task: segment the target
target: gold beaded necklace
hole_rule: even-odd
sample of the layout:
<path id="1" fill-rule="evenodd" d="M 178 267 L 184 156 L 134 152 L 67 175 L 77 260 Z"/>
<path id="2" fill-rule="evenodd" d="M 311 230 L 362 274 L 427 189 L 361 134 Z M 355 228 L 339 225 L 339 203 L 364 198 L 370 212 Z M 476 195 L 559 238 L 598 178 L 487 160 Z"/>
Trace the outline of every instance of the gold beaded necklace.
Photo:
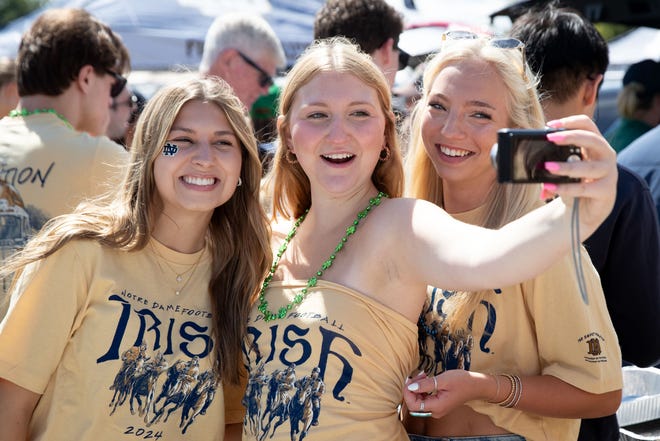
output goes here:
<path id="1" fill-rule="evenodd" d="M 355 233 L 357 227 L 362 219 L 366 218 L 370 211 L 381 203 L 381 198 L 388 198 L 387 194 L 383 192 L 379 192 L 375 198 L 371 198 L 367 207 L 358 213 L 356 218 L 349 227 L 346 228 L 346 232 L 339 242 L 330 256 L 321 266 L 314 276 L 308 279 L 305 287 L 295 296 L 293 300 L 286 305 L 280 307 L 277 313 L 271 312 L 268 308 L 268 302 L 265 297 L 265 292 L 269 285 L 277 268 L 281 258 L 295 234 L 307 215 L 308 209 L 296 220 L 291 230 L 287 235 L 279 248 L 273 263 L 267 276 L 264 281 L 258 297 L 259 301 L 258 309 L 264 316 L 264 320 L 267 322 L 278 319 L 283 319 L 286 315 L 295 305 L 299 305 L 306 298 L 309 289 L 317 285 L 318 280 L 323 274 L 327 270 L 331 267 L 336 258 L 336 254 L 341 251 L 351 235 Z"/>

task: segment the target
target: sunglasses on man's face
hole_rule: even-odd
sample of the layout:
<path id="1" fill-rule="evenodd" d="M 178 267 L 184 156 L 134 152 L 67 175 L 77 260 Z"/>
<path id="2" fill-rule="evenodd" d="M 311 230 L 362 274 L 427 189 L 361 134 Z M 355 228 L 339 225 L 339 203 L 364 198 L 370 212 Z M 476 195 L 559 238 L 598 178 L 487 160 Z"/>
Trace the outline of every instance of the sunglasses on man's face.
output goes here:
<path id="1" fill-rule="evenodd" d="M 246 55 L 240 51 L 237 51 L 238 54 L 246 63 L 259 72 L 260 76 L 259 77 L 259 86 L 263 88 L 268 87 L 273 84 L 273 80 L 270 74 L 267 72 L 260 66 L 250 58 Z"/>
<path id="2" fill-rule="evenodd" d="M 110 107 L 113 111 L 115 111 L 119 108 L 125 106 L 129 107 L 131 110 L 135 110 L 137 107 L 138 103 L 138 99 L 136 95 L 130 95 L 127 99 L 122 101 L 118 101 L 114 98 L 113 97 L 112 103 Z"/>
<path id="3" fill-rule="evenodd" d="M 118 73 L 113 71 L 109 69 L 105 69 L 106 73 L 114 77 L 115 81 L 111 88 L 110 95 L 113 98 L 117 97 L 122 91 L 127 83 L 127 79 Z"/>

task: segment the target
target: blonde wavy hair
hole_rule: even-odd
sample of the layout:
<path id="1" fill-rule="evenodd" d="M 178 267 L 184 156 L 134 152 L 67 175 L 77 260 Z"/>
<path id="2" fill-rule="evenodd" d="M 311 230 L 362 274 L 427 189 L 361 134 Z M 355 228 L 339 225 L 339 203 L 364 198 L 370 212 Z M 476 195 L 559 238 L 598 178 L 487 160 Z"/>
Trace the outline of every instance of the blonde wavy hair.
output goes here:
<path id="1" fill-rule="evenodd" d="M 390 150 L 389 160 L 378 162 L 371 177 L 376 188 L 392 197 L 402 196 L 404 182 L 403 161 L 396 131 L 395 117 L 391 109 L 391 93 L 385 77 L 368 55 L 360 51 L 358 47 L 345 38 L 338 37 L 315 41 L 300 57 L 288 75 L 280 96 L 277 149 L 274 158 L 272 168 L 266 179 L 268 191 L 272 192 L 272 215 L 274 219 L 280 215 L 286 218 L 299 217 L 311 206 L 311 192 L 309 179 L 298 162 L 292 164 L 286 160 L 287 148 L 285 144 L 290 128 L 290 110 L 300 88 L 312 80 L 316 75 L 326 72 L 334 72 L 352 75 L 376 91 L 382 111 L 385 117 L 385 141 Z"/>
<path id="2" fill-rule="evenodd" d="M 617 98 L 617 106 L 618 112 L 622 117 L 630 119 L 640 119 L 643 114 L 650 109 L 653 105 L 654 94 L 648 92 L 646 88 L 643 84 L 636 82 L 631 82 L 623 87 Z"/>
<path id="3" fill-rule="evenodd" d="M 48 257 L 72 240 L 83 239 L 94 240 L 105 246 L 130 252 L 143 249 L 149 241 L 159 207 L 159 200 L 153 172 L 154 161 L 161 153 L 173 123 L 183 105 L 196 100 L 213 103 L 224 113 L 242 148 L 241 185 L 227 202 L 214 210 L 206 235 L 207 245 L 212 256 L 212 273 L 209 287 L 214 323 L 213 331 L 216 362 L 223 381 L 238 383 L 241 354 L 241 344 L 246 332 L 248 315 L 272 259 L 268 220 L 259 202 L 261 165 L 250 121 L 245 114 L 241 103 L 227 84 L 218 78 L 197 78 L 160 89 L 148 102 L 138 121 L 130 150 L 131 159 L 119 191 L 79 205 L 73 213 L 51 219 L 23 250 L 11 258 L 0 272 L 6 275 L 16 272 L 16 279 L 28 264 Z"/>
<path id="4" fill-rule="evenodd" d="M 437 173 L 426 151 L 421 134 L 421 127 L 427 109 L 430 89 L 437 76 L 445 67 L 468 60 L 477 60 L 488 63 L 504 82 L 507 93 L 506 106 L 509 128 L 542 128 L 545 120 L 537 91 L 537 78 L 523 61 L 520 51 L 515 49 L 502 49 L 491 45 L 489 39 L 480 39 L 448 41 L 439 53 L 430 59 L 424 72 L 422 96 L 416 104 L 411 116 L 411 130 L 408 154 L 406 158 L 407 196 L 428 200 L 441 207 L 443 206 L 443 192 L 442 179 Z M 484 217 L 478 221 L 478 225 L 489 228 L 498 228 L 520 217 L 539 205 L 541 185 L 505 184 L 493 182 L 487 202 Z M 452 313 L 447 315 L 449 319 L 448 324 L 464 323 L 467 316 L 482 299 L 485 293 L 467 293 L 461 292 L 452 296 L 446 304 Z"/>

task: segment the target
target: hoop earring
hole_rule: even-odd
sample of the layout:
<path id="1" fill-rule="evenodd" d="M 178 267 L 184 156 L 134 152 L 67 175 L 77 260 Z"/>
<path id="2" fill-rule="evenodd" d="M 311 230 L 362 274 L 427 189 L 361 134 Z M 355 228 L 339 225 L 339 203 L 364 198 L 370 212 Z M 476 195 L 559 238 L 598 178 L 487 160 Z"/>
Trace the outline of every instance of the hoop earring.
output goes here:
<path id="1" fill-rule="evenodd" d="M 285 154 L 285 159 L 288 163 L 292 164 L 296 164 L 298 161 L 297 162 L 297 157 L 288 147 L 287 150 Z"/>
<path id="2" fill-rule="evenodd" d="M 380 152 L 379 157 L 379 161 L 384 162 L 388 161 L 391 155 L 391 153 L 390 149 L 386 144 Z"/>
<path id="3" fill-rule="evenodd" d="M 238 180 L 237 187 L 240 187 L 242 184 L 242 180 L 240 176 L 239 176 Z"/>

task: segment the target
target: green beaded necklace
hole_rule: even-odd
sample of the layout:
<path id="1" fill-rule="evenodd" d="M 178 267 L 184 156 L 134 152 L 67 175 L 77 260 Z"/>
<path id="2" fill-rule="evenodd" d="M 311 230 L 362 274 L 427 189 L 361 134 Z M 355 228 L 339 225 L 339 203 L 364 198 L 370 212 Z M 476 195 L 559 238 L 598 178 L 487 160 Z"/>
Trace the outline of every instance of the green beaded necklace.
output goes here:
<path id="1" fill-rule="evenodd" d="M 268 274 L 264 281 L 259 294 L 259 304 L 258 309 L 264 316 L 266 322 L 284 318 L 289 311 L 296 305 L 302 303 L 308 293 L 308 289 L 316 286 L 318 280 L 332 265 L 337 253 L 342 250 L 348 240 L 349 236 L 355 233 L 357 227 L 362 219 L 366 218 L 370 211 L 381 203 L 381 199 L 389 196 L 383 192 L 379 192 L 377 196 L 369 200 L 369 205 L 363 210 L 358 213 L 356 218 L 349 227 L 346 228 L 346 232 L 328 259 L 324 261 L 319 270 L 307 282 L 306 286 L 294 297 L 293 301 L 286 305 L 279 308 L 277 314 L 268 310 L 268 302 L 265 297 L 265 292 L 271 281 L 281 258 L 295 234 L 307 215 L 308 210 L 296 220 L 290 232 L 288 233 L 278 251 Z"/>
<path id="2" fill-rule="evenodd" d="M 17 110 L 15 109 L 10 111 L 8 117 L 16 117 L 21 116 L 23 117 L 38 114 L 43 114 L 48 113 L 56 115 L 59 119 L 63 121 L 68 127 L 72 128 L 72 126 L 65 117 L 54 110 L 55 109 L 50 108 L 48 109 L 37 109 L 30 111 L 25 109 Z"/>

